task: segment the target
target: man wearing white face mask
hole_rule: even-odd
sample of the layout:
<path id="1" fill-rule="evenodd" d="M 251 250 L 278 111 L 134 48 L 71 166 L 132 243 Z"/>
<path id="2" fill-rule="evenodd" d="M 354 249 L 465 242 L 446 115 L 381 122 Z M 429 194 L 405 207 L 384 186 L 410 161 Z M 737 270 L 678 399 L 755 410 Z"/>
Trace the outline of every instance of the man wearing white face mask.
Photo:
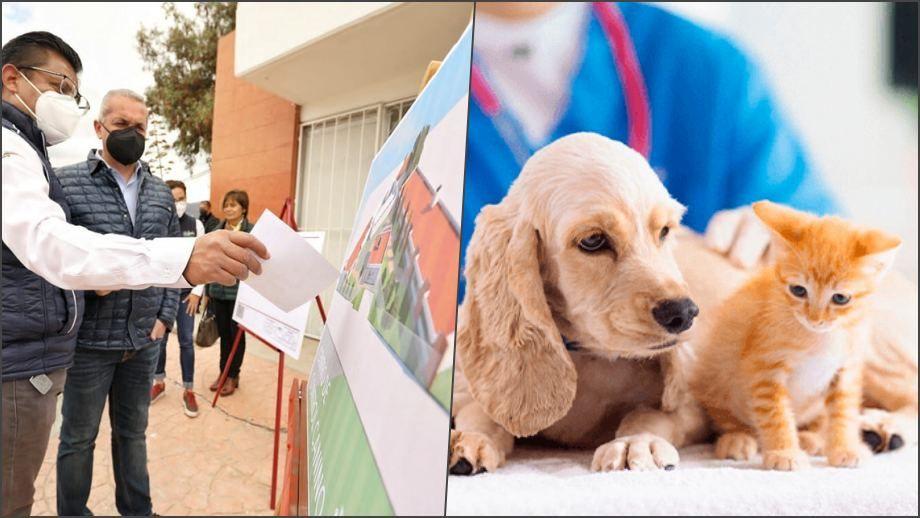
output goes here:
<path id="1" fill-rule="evenodd" d="M 67 368 L 71 365 L 83 310 L 82 290 L 138 289 L 153 286 L 180 288 L 210 282 L 234 284 L 250 272 L 261 273 L 258 257 L 269 258 L 264 246 L 247 233 L 215 232 L 195 240 L 178 238 L 149 240 L 98 234 L 69 223 L 70 210 L 48 158 L 46 146 L 62 142 L 72 134 L 81 116 L 89 110 L 88 102 L 79 94 L 77 74 L 83 69 L 79 56 L 65 41 L 47 32 L 30 32 L 9 40 L 1 49 L 2 71 L 2 363 L 2 487 L 0 515 L 29 515 L 33 501 L 34 482 L 43 460 L 56 410 L 56 400 L 64 384 Z"/>

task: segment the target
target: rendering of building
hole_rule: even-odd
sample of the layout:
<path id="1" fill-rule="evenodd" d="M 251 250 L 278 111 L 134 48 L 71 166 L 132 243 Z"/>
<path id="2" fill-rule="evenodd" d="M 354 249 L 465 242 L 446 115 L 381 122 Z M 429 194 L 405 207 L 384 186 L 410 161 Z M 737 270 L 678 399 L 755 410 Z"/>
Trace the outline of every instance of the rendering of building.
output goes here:
<path id="1" fill-rule="evenodd" d="M 351 301 L 356 310 L 366 305 L 368 309 L 367 317 L 383 339 L 397 354 L 423 385 L 427 386 L 433 378 L 455 327 L 457 289 L 455 276 L 446 270 L 454 268 L 459 252 L 459 224 L 438 199 L 440 187 L 432 185 L 418 165 L 429 130 L 426 126 L 418 136 L 411 153 L 407 156 L 374 217 L 368 223 L 351 253 L 340 278 L 338 291 Z M 371 297 L 369 304 L 363 298 Z"/>

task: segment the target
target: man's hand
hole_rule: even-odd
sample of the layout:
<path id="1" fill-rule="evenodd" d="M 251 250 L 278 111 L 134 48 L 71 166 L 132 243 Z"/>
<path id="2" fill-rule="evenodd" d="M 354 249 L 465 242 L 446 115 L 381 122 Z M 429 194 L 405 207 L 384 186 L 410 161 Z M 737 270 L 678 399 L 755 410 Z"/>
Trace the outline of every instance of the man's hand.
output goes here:
<path id="1" fill-rule="evenodd" d="M 166 324 L 159 320 L 156 320 L 150 335 L 151 340 L 158 340 L 164 337 L 166 333 Z"/>
<path id="2" fill-rule="evenodd" d="M 236 231 L 218 230 L 197 238 L 189 261 L 183 274 L 189 284 L 196 285 L 214 282 L 229 286 L 236 284 L 237 280 L 245 280 L 251 272 L 258 275 L 262 270 L 257 256 L 266 259 L 270 258 L 268 251 L 260 241 L 248 233 Z"/>
<path id="3" fill-rule="evenodd" d="M 727 256 L 735 265 L 747 269 L 758 265 L 763 259 L 771 240 L 770 232 L 757 217 L 749 206 L 717 212 L 710 220 L 704 237 L 707 246 Z"/>
<path id="4" fill-rule="evenodd" d="M 186 303 L 186 314 L 189 316 L 194 316 L 197 311 L 201 297 L 195 294 L 190 294 L 182 301 Z"/>
<path id="5" fill-rule="evenodd" d="M 113 290 L 95 290 L 95 294 L 100 297 L 103 297 L 108 295 Z"/>

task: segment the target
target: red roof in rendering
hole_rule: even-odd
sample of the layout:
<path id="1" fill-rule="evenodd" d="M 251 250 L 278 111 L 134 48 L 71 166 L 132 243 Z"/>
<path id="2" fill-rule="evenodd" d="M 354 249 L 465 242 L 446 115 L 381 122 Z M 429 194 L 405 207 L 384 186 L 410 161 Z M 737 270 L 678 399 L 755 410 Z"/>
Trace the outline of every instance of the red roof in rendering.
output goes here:
<path id="1" fill-rule="evenodd" d="M 348 271 L 351 270 L 358 256 L 363 245 L 365 239 L 370 228 L 371 222 L 369 221 L 365 227 L 360 237 L 357 241 L 355 246 L 344 267 L 344 271 Z"/>
<path id="2" fill-rule="evenodd" d="M 412 227 L 412 236 L 415 249 L 419 251 L 418 263 L 422 277 L 429 283 L 428 304 L 436 332 L 448 335 L 454 332 L 457 300 L 458 263 L 460 244 L 458 231 L 450 216 L 440 203 L 431 206 L 436 194 L 417 168 L 407 180 L 403 188 L 403 204 L 407 211 Z"/>
<path id="3" fill-rule="evenodd" d="M 391 233 L 390 227 L 373 238 L 374 242 L 372 246 L 368 260 L 368 264 L 376 264 L 378 265 L 382 263 L 387 246 Z"/>

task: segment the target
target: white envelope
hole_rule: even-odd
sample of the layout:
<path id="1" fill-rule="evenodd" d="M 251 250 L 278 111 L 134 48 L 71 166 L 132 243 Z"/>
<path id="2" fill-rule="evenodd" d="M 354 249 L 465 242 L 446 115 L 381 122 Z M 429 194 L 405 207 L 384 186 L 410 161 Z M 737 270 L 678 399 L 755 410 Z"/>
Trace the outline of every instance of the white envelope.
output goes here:
<path id="1" fill-rule="evenodd" d="M 258 275 L 251 275 L 246 281 L 242 281 L 284 312 L 289 312 L 307 303 L 335 281 L 339 272 L 298 233 L 283 222 L 272 212 L 265 209 L 250 233 L 259 239 L 267 248 L 271 256 L 270 260 L 262 261 L 262 273 Z"/>

